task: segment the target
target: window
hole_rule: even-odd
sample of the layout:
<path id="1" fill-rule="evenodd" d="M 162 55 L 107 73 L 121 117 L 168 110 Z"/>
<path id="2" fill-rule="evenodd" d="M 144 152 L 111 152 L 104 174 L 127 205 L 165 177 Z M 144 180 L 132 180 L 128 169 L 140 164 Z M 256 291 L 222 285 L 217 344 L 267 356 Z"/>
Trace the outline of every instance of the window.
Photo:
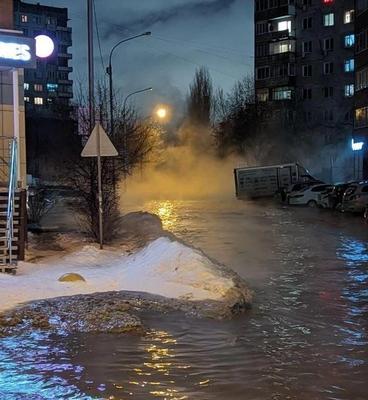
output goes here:
<path id="1" fill-rule="evenodd" d="M 328 38 L 323 40 L 325 41 L 323 42 L 324 46 L 324 50 L 327 51 L 332 51 L 334 47 L 334 42 L 333 38 Z"/>
<path id="2" fill-rule="evenodd" d="M 333 87 L 323 87 L 322 89 L 322 93 L 323 97 L 327 98 L 329 97 L 333 97 L 334 89 Z"/>
<path id="3" fill-rule="evenodd" d="M 24 98 L 24 102 L 27 103 L 31 102 L 30 101 L 30 97 L 26 96 Z"/>
<path id="4" fill-rule="evenodd" d="M 368 67 L 366 67 L 362 69 L 357 71 L 356 76 L 356 85 L 357 85 L 356 89 L 357 91 L 362 90 L 368 88 Z"/>
<path id="5" fill-rule="evenodd" d="M 269 52 L 269 47 L 268 43 L 261 43 L 256 46 L 256 57 L 263 57 L 268 56 Z"/>
<path id="6" fill-rule="evenodd" d="M 37 105 L 43 105 L 43 98 L 41 97 L 35 97 L 34 100 L 34 104 Z"/>
<path id="7" fill-rule="evenodd" d="M 311 53 L 312 51 L 312 41 L 304 41 L 302 45 L 303 55 L 308 54 L 306 53 Z"/>
<path id="8" fill-rule="evenodd" d="M 40 92 L 43 91 L 43 85 L 39 84 L 34 84 L 34 89 L 36 92 Z"/>
<path id="9" fill-rule="evenodd" d="M 354 10 L 349 10 L 344 13 L 344 24 L 352 23 L 354 20 Z"/>
<path id="10" fill-rule="evenodd" d="M 311 77 L 312 75 L 312 65 L 303 65 L 302 68 L 302 73 L 303 77 Z"/>
<path id="11" fill-rule="evenodd" d="M 308 112 L 304 112 L 304 119 L 306 122 L 310 122 L 312 119 L 312 114 L 309 110 Z"/>
<path id="12" fill-rule="evenodd" d="M 302 5 L 305 7 L 311 6 L 312 4 L 312 0 L 303 0 Z"/>
<path id="13" fill-rule="evenodd" d="M 270 45 L 270 53 L 271 55 L 289 52 L 294 52 L 295 50 L 295 41 L 293 40 L 282 40 L 284 41 L 275 42 L 271 42 Z"/>
<path id="14" fill-rule="evenodd" d="M 354 84 L 348 84 L 346 85 L 345 86 L 344 93 L 345 97 L 352 97 L 354 94 Z"/>
<path id="15" fill-rule="evenodd" d="M 344 71 L 347 72 L 353 72 L 355 68 L 355 64 L 354 59 L 347 59 L 349 60 L 345 60 L 344 67 Z"/>
<path id="16" fill-rule="evenodd" d="M 278 100 L 276 101 L 283 100 L 289 100 L 292 98 L 293 90 L 292 88 L 286 87 L 279 87 L 281 88 L 277 88 L 273 89 L 273 100 Z"/>
<path id="17" fill-rule="evenodd" d="M 305 17 L 307 18 L 303 18 L 303 28 L 304 30 L 309 29 L 313 28 L 312 27 L 312 17 Z"/>
<path id="18" fill-rule="evenodd" d="M 312 98 L 312 89 L 310 88 L 303 88 L 302 92 L 302 96 L 303 100 L 313 99 Z"/>
<path id="19" fill-rule="evenodd" d="M 334 13 L 323 14 L 323 25 L 327 27 L 328 26 L 334 26 Z"/>
<path id="20" fill-rule="evenodd" d="M 257 90 L 257 100 L 260 102 L 265 102 L 269 100 L 269 91 L 266 87 L 265 89 L 261 89 Z"/>
<path id="21" fill-rule="evenodd" d="M 26 15 L 21 15 L 21 22 L 23 23 L 27 23 L 28 21 L 28 16 Z"/>
<path id="22" fill-rule="evenodd" d="M 278 22 L 278 31 L 285 31 L 287 30 L 290 34 L 291 30 L 291 20 L 285 20 L 287 21 L 282 21 Z"/>
<path id="23" fill-rule="evenodd" d="M 333 121 L 334 119 L 334 117 L 333 110 L 325 110 L 324 113 L 324 119 L 326 122 L 329 121 Z"/>
<path id="24" fill-rule="evenodd" d="M 357 34 L 357 38 L 356 49 L 357 53 L 359 53 L 363 51 L 368 49 L 368 29 L 365 29 Z"/>
<path id="25" fill-rule="evenodd" d="M 345 35 L 344 40 L 344 46 L 347 48 L 353 47 L 355 43 L 355 35 L 353 34 L 348 34 L 350 35 Z"/>
<path id="26" fill-rule="evenodd" d="M 29 90 L 30 86 L 29 83 L 24 83 L 24 90 Z"/>
<path id="27" fill-rule="evenodd" d="M 355 110 L 355 127 L 359 128 L 368 126 L 368 107 L 363 107 Z"/>
<path id="28" fill-rule="evenodd" d="M 333 63 L 331 62 L 326 62 L 328 63 L 324 63 L 323 67 L 323 71 L 324 75 L 332 74 L 333 72 Z"/>
<path id="29" fill-rule="evenodd" d="M 262 21 L 264 22 L 257 22 L 256 27 L 256 35 L 259 35 L 264 34 L 269 32 L 269 23 L 266 21 Z"/>
<path id="30" fill-rule="evenodd" d="M 56 84 L 48 83 L 47 86 L 47 90 L 50 92 L 56 92 L 58 88 L 58 84 Z"/>

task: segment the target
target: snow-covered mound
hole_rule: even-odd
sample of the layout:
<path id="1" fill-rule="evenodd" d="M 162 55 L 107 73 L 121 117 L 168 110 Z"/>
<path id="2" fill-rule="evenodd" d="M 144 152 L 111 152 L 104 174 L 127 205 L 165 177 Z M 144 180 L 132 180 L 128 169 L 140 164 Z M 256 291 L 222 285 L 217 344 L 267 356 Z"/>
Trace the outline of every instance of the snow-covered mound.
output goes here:
<path id="1" fill-rule="evenodd" d="M 129 255 L 118 249 L 100 251 L 94 246 L 88 245 L 77 251 L 58 259 L 53 258 L 46 262 L 37 264 L 29 263 L 20 263 L 16 277 L 0 273 L 0 312 L 22 303 L 34 300 L 99 292 L 120 291 L 126 290 L 140 292 L 146 292 L 172 298 L 194 300 L 234 300 L 238 295 L 243 303 L 251 303 L 251 293 L 237 275 L 210 260 L 201 252 L 165 237 L 161 237 L 150 243 L 142 249 L 133 254 Z M 79 274 L 85 278 L 86 282 L 59 282 L 58 280 L 62 275 L 71 272 Z"/>

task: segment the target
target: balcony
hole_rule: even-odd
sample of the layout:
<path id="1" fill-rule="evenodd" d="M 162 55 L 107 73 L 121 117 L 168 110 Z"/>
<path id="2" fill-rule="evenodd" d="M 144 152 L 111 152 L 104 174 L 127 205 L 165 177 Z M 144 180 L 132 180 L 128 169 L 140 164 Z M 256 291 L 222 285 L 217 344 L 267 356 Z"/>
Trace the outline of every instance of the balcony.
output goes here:
<path id="1" fill-rule="evenodd" d="M 72 54 L 68 53 L 58 53 L 58 57 L 63 58 L 71 59 L 73 58 Z"/>
<path id="2" fill-rule="evenodd" d="M 65 67 L 66 66 L 58 66 L 58 71 L 62 72 L 66 72 L 70 73 L 73 72 L 73 68 L 69 66 Z"/>

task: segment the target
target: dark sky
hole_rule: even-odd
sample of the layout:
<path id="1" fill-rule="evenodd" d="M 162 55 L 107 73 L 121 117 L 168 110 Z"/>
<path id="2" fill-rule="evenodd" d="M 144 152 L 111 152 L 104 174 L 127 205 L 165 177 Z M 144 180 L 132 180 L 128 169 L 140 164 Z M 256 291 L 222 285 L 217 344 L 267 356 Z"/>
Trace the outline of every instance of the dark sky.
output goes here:
<path id="1" fill-rule="evenodd" d="M 215 86 L 221 87 L 226 91 L 230 89 L 238 79 L 252 71 L 253 59 L 253 0 L 95 0 L 103 56 L 105 65 L 109 51 L 113 44 L 126 37 L 150 30 L 153 37 L 143 37 L 122 45 L 116 52 L 114 59 L 114 74 L 117 86 L 125 94 L 150 86 L 155 87 L 153 92 L 135 97 L 135 104 L 146 112 L 157 102 L 170 103 L 177 109 L 182 110 L 187 90 L 197 67 L 203 65 L 209 67 Z M 74 80 L 86 82 L 86 0 L 38 0 L 43 4 L 68 7 L 73 31 L 73 54 Z M 102 76 L 103 70 L 96 39 L 96 71 L 98 76 Z M 27 0 L 34 3 L 39 1 Z"/>

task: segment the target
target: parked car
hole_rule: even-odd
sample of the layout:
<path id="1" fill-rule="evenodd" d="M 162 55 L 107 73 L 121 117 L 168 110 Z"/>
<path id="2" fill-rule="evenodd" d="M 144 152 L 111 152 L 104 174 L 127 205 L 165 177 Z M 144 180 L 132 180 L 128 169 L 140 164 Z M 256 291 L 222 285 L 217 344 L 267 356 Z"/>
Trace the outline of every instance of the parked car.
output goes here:
<path id="1" fill-rule="evenodd" d="M 368 181 L 362 181 L 362 182 L 350 184 L 346 190 L 343 197 L 342 208 L 342 212 L 364 213 L 368 205 Z"/>
<path id="2" fill-rule="evenodd" d="M 339 210 L 342 207 L 343 197 L 346 190 L 353 182 L 349 183 L 341 183 L 334 185 L 332 191 L 327 192 L 321 194 L 320 202 L 324 208 L 335 209 Z"/>
<path id="3" fill-rule="evenodd" d="M 333 186 L 326 184 L 316 184 L 318 185 L 307 186 L 298 191 L 295 191 L 288 194 L 288 203 L 291 205 L 306 205 L 310 207 L 315 207 L 319 206 L 324 207 L 323 203 L 321 203 L 321 195 L 326 194 L 332 191 Z"/>

